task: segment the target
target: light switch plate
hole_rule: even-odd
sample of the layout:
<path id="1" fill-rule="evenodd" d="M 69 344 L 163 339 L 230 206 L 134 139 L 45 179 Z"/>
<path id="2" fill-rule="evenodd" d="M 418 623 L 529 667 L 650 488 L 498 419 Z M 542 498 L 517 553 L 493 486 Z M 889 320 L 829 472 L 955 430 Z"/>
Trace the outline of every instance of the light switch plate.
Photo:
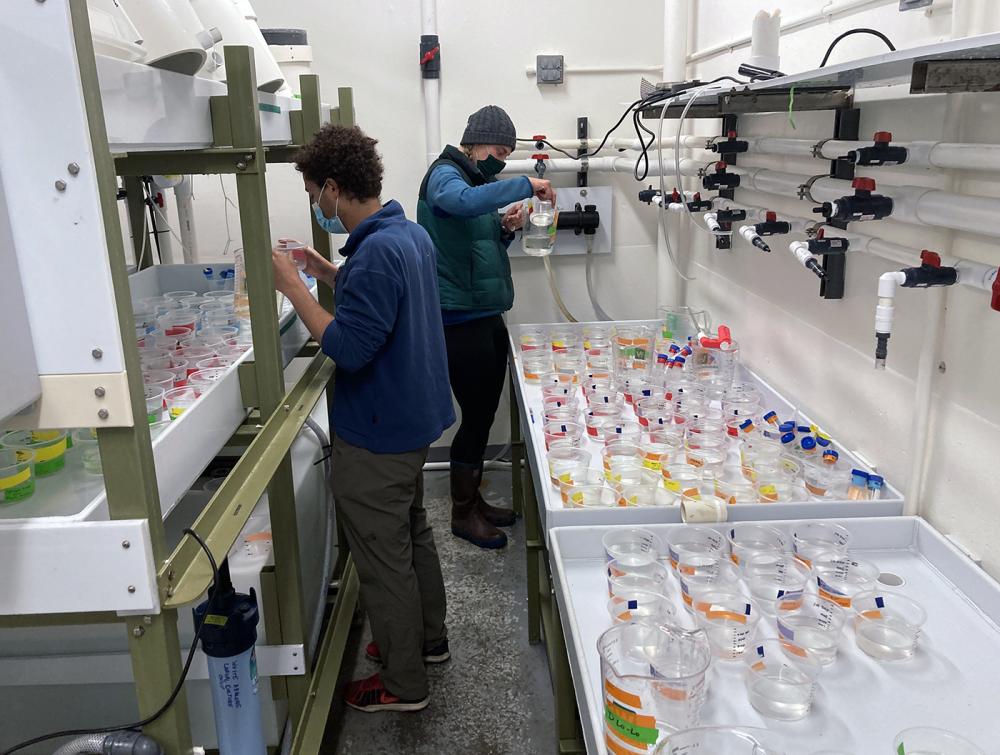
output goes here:
<path id="1" fill-rule="evenodd" d="M 536 55 L 536 79 L 538 84 L 562 84 L 564 80 L 564 55 Z"/>

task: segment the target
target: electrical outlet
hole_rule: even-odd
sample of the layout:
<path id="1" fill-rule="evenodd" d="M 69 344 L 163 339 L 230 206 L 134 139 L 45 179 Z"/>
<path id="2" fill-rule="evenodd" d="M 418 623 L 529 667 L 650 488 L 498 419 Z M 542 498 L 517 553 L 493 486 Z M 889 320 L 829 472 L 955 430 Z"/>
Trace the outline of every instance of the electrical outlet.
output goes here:
<path id="1" fill-rule="evenodd" d="M 562 84 L 564 80 L 564 55 L 536 55 L 536 79 L 539 84 Z"/>

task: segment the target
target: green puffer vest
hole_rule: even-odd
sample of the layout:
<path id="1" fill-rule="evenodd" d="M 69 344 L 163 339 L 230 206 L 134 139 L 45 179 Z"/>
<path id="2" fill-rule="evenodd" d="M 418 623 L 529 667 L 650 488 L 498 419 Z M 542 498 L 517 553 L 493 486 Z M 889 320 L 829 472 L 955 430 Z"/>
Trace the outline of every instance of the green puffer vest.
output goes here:
<path id="1" fill-rule="evenodd" d="M 426 199 L 427 184 L 432 171 L 440 165 L 451 165 L 457 168 L 469 186 L 481 186 L 496 179 L 484 177 L 475 164 L 456 148 L 449 145 L 427 171 L 419 190 L 416 221 L 427 230 L 438 251 L 437 267 L 441 305 L 442 310 L 478 310 L 507 311 L 513 306 L 514 292 L 509 259 L 506 248 L 501 239 L 502 230 L 498 213 L 492 212 L 469 218 L 436 215 L 432 210 Z"/>

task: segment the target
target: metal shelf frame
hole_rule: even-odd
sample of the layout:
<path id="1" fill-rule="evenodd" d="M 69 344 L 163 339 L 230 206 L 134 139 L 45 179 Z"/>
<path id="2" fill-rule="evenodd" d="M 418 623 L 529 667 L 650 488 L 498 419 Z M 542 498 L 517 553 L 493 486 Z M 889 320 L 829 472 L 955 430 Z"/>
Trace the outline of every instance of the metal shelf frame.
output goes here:
<path id="1" fill-rule="evenodd" d="M 262 142 L 253 54 L 249 47 L 225 47 L 229 93 L 211 98 L 214 145 L 209 149 L 112 155 L 109 146 L 86 0 L 69 0 L 69 10 L 96 172 L 133 417 L 145 417 L 140 361 L 132 329 L 133 314 L 122 231 L 117 208 L 117 177 L 123 177 L 128 197 L 128 214 L 133 230 L 143 228 L 139 176 L 168 173 L 235 174 L 253 332 L 254 361 L 240 371 L 244 402 L 257 410 L 237 433 L 247 447 L 236 466 L 193 524 L 219 563 L 226 557 L 260 497 L 268 493 L 275 559 L 273 595 L 261 596 L 277 605 L 277 644 L 302 644 L 308 654 L 300 574 L 296 514 L 289 447 L 312 409 L 326 390 L 336 367 L 317 349 L 304 350 L 313 360 L 299 381 L 286 394 L 274 292 L 266 182 L 266 163 L 288 162 L 309 136 L 323 126 L 319 79 L 313 75 L 300 77 L 302 110 L 289 112 L 293 144 L 266 148 Z M 44 626 L 123 622 L 127 631 L 140 717 L 152 715 L 169 696 L 181 676 L 181 650 L 178 638 L 178 611 L 202 597 L 213 577 L 206 556 L 191 538 L 184 538 L 171 554 L 167 549 L 148 424 L 139 421 L 132 426 L 97 430 L 102 458 L 117 460 L 104 469 L 110 519 L 139 521 L 148 531 L 156 572 L 160 612 L 129 617 L 104 611 L 0 617 L 0 626 Z M 305 657 L 306 674 L 273 679 L 276 695 L 287 696 L 294 754 L 319 752 L 358 594 L 358 577 L 342 540 L 338 595 L 317 651 L 317 662 Z M 144 730 L 171 755 L 187 755 L 193 750 L 187 704 L 183 690 L 169 709 Z M 353 96 L 351 88 L 341 88 L 330 120 L 353 126 Z M 329 236 L 313 222 L 313 246 L 328 260 L 331 252 Z M 322 289 L 319 301 L 333 311 L 332 291 Z M 143 234 L 132 233 L 137 260 Z"/>

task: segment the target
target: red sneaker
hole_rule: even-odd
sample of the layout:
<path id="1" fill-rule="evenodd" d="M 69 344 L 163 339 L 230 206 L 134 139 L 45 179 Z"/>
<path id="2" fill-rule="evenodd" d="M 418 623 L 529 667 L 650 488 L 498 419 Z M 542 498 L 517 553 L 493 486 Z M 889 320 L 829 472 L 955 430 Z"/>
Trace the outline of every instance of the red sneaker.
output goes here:
<path id="1" fill-rule="evenodd" d="M 429 703 L 429 695 L 419 700 L 408 700 L 397 697 L 387 690 L 380 678 L 380 674 L 376 673 L 370 677 L 350 682 L 345 689 L 345 701 L 347 705 L 359 711 L 368 712 L 390 711 L 413 712 L 421 710 L 427 707 Z"/>
<path id="2" fill-rule="evenodd" d="M 447 638 L 436 646 L 424 652 L 423 658 L 424 664 L 438 664 L 446 662 L 451 658 Z M 366 647 L 365 654 L 368 659 L 378 664 L 382 663 L 380 652 L 375 642 L 370 642 Z"/>

